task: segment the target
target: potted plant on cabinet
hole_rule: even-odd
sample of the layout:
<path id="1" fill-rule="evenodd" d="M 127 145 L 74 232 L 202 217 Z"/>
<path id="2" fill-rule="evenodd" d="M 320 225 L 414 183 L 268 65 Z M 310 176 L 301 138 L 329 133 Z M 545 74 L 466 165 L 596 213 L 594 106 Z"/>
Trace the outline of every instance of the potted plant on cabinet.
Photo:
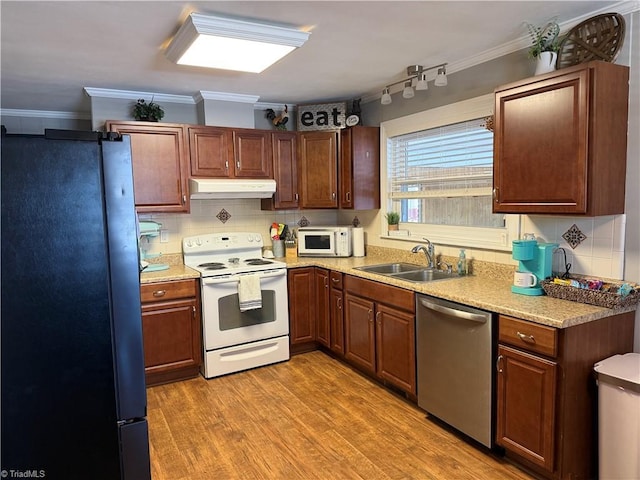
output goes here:
<path id="1" fill-rule="evenodd" d="M 389 231 L 394 230 L 398 230 L 399 226 L 400 216 L 398 212 L 392 211 L 390 211 L 384 215 L 387 221 Z"/>
<path id="2" fill-rule="evenodd" d="M 133 111 L 132 112 L 135 119 L 141 121 L 149 121 L 156 122 L 161 120 L 164 116 L 164 112 L 162 108 L 158 104 L 153 102 L 153 99 L 147 104 L 144 99 L 139 99 L 133 107 Z"/>
<path id="3" fill-rule="evenodd" d="M 560 27 L 556 21 L 552 20 L 542 26 L 537 26 L 527 23 L 527 26 L 532 42 L 528 52 L 530 58 L 536 59 L 536 66 L 535 75 L 546 73 L 555 70 L 556 61 L 560 43 L 559 32 L 560 34 Z"/>

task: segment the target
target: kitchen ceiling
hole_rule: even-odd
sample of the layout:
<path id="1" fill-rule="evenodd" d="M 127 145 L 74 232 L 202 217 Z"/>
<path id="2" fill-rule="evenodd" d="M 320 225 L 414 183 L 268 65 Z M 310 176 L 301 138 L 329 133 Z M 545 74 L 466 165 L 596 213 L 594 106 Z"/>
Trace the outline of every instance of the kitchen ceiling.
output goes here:
<path id="1" fill-rule="evenodd" d="M 200 91 L 253 95 L 259 96 L 259 102 L 297 104 L 330 102 L 379 95 L 384 85 L 403 78 L 407 66 L 413 64 L 428 66 L 449 62 L 449 73 L 489 59 L 508 48 L 527 47 L 528 40 L 525 22 L 541 25 L 554 17 L 566 28 L 597 13 L 623 10 L 636 2 L 580 1 L 303 1 L 225 1 L 215 2 L 127 1 L 43 2 L 2 0 L 1 5 L 1 108 L 83 113 L 88 114 L 91 106 L 83 87 L 192 96 Z M 164 57 L 164 48 L 187 15 L 193 11 L 244 17 L 289 24 L 309 29 L 312 33 L 306 44 L 260 74 L 216 70 L 176 65 Z"/>

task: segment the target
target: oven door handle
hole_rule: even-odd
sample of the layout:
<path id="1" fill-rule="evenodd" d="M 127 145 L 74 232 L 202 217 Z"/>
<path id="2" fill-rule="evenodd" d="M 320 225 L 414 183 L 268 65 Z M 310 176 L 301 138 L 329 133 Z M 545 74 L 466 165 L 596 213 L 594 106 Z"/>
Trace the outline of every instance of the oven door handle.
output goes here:
<path id="1" fill-rule="evenodd" d="M 202 280 L 203 285 L 209 285 L 231 283 L 239 283 L 239 276 L 236 275 L 232 277 L 218 278 L 206 278 Z M 260 279 L 267 278 L 277 277 L 286 275 L 286 269 L 269 272 L 258 272 L 259 277 Z"/>

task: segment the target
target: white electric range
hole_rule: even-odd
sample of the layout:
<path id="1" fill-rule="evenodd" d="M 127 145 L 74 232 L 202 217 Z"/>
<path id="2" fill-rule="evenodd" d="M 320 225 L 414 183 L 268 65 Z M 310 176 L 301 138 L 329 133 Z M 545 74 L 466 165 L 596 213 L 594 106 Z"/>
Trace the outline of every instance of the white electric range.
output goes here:
<path id="1" fill-rule="evenodd" d="M 262 258 L 263 240 L 259 233 L 247 232 L 235 232 L 199 235 L 183 238 L 183 257 L 185 265 L 200 272 L 203 328 L 204 364 L 202 372 L 206 379 L 289 359 L 289 329 L 286 264 L 276 260 Z M 240 310 L 239 287 L 243 276 L 250 275 L 258 279 L 260 288 L 258 299 L 261 307 L 245 311 Z"/>

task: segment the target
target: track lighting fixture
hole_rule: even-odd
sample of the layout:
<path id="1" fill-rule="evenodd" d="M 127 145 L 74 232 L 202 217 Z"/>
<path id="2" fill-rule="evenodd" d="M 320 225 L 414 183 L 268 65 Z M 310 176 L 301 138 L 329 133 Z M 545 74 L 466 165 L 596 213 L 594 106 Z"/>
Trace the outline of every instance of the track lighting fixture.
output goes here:
<path id="1" fill-rule="evenodd" d="M 390 92 L 390 88 L 395 85 L 404 84 L 402 92 L 403 98 L 409 99 L 415 97 L 414 84 L 417 91 L 428 90 L 427 72 L 431 70 L 437 70 L 434 83 L 437 86 L 447 86 L 446 67 L 446 63 L 434 66 L 425 68 L 420 65 L 414 65 L 408 66 L 406 70 L 408 78 L 389 84 L 383 90 L 381 98 L 381 104 L 386 105 L 391 104 L 392 100 Z"/>

